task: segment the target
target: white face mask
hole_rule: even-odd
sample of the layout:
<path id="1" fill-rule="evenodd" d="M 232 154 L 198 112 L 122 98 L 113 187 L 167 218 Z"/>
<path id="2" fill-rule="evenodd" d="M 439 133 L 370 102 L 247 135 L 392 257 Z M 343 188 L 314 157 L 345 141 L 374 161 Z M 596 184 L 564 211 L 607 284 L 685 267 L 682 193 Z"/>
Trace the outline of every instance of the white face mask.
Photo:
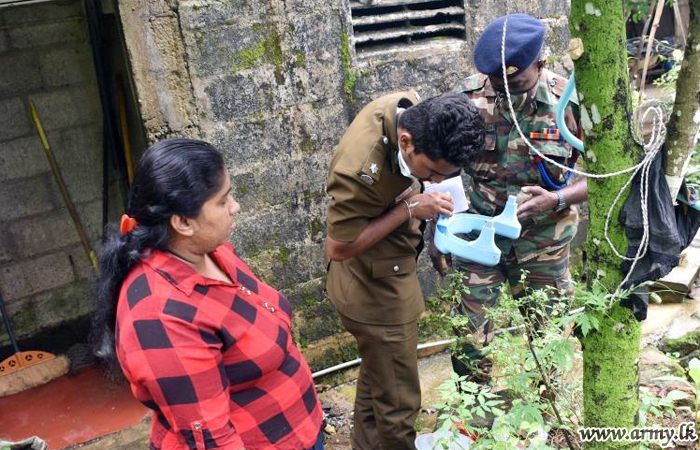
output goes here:
<path id="1" fill-rule="evenodd" d="M 401 174 L 405 177 L 413 179 L 417 179 L 416 178 L 412 173 L 410 168 L 407 163 L 403 157 L 402 151 L 401 149 L 401 145 L 399 142 L 398 147 L 399 147 L 398 152 L 398 161 L 400 169 Z"/>

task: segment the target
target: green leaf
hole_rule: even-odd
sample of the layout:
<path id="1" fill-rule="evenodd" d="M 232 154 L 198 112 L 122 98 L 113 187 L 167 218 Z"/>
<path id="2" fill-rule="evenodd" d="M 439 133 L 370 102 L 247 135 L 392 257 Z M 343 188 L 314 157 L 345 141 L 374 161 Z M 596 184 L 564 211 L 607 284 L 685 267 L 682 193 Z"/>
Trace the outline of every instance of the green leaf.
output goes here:
<path id="1" fill-rule="evenodd" d="M 693 381 L 696 386 L 700 386 L 700 362 L 697 358 L 693 358 L 689 363 L 688 368 L 689 366 L 689 374 Z"/>
<path id="2" fill-rule="evenodd" d="M 666 395 L 665 399 L 674 402 L 680 400 L 686 399 L 690 396 L 688 394 L 682 391 L 678 390 L 673 390 Z"/>
<path id="3" fill-rule="evenodd" d="M 579 327 L 580 327 L 582 335 L 585 337 L 591 329 L 591 325 L 590 318 L 589 314 L 585 313 L 582 313 L 577 317 L 576 322 Z"/>

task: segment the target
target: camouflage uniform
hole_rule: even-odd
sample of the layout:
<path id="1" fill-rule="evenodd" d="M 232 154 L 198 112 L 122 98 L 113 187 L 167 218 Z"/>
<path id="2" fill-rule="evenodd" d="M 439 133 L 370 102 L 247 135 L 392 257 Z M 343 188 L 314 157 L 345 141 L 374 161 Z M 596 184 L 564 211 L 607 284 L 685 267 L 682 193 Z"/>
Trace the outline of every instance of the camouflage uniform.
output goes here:
<path id="1" fill-rule="evenodd" d="M 490 327 L 484 316 L 484 306 L 494 306 L 506 282 L 510 285 L 512 294 L 517 297 L 524 293 L 524 287 L 520 282 L 522 270 L 528 271 L 526 283 L 529 288 L 538 289 L 555 287 L 563 294 L 571 294 L 570 275 L 568 268 L 569 243 L 577 232 L 578 210 L 574 205 L 558 211 L 547 211 L 523 221 L 520 238 L 513 240 L 496 236 L 496 243 L 503 255 L 497 266 L 489 267 L 456 258 L 456 268 L 465 274 L 465 283 L 470 292 L 463 295 L 460 313 L 470 318 L 470 338 L 463 351 L 469 359 L 482 359 L 479 349 L 491 339 Z M 535 160 L 535 154 L 528 147 L 511 121 L 507 101 L 502 101 L 484 74 L 468 77 L 459 90 L 465 93 L 481 111 L 486 127 L 485 149 L 479 155 L 469 169 L 471 184 L 469 188 L 470 212 L 491 216 L 501 213 L 509 195 L 517 195 L 523 186 L 537 185 L 552 190 L 541 178 Z M 567 80 L 543 68 L 538 84 L 533 89 L 525 106 L 516 113 L 522 131 L 540 152 L 561 163 L 568 165 L 576 153 L 569 144 L 542 132 L 556 128 L 555 110 Z M 567 108 L 565 116 L 568 127 L 574 135 L 578 133 L 578 107 L 571 103 Z M 554 183 L 563 184 L 566 172 L 545 161 L 544 165 Z M 464 376 L 468 370 L 456 362 L 455 369 Z"/>

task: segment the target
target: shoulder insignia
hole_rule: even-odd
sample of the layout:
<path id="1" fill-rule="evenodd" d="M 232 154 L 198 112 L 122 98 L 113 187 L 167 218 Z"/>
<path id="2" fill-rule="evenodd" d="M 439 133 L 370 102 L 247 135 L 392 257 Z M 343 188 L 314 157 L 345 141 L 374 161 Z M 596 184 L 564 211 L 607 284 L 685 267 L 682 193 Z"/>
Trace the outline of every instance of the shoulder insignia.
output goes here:
<path id="1" fill-rule="evenodd" d="M 568 79 L 553 73 L 549 73 L 547 82 L 549 89 L 552 93 L 558 97 L 562 96 L 566 86 Z M 579 104 L 578 97 L 575 88 L 574 89 L 570 101 L 577 105 Z"/>
<path id="2" fill-rule="evenodd" d="M 389 147 L 389 139 L 382 135 L 376 142 L 372 150 L 368 155 L 359 171 L 360 178 L 367 184 L 371 185 L 379 181 L 384 165 L 386 152 L 386 148 Z"/>
<path id="3" fill-rule="evenodd" d="M 469 77 L 464 80 L 457 90 L 460 92 L 468 92 L 477 90 L 483 88 L 488 78 L 485 74 L 477 74 Z"/>

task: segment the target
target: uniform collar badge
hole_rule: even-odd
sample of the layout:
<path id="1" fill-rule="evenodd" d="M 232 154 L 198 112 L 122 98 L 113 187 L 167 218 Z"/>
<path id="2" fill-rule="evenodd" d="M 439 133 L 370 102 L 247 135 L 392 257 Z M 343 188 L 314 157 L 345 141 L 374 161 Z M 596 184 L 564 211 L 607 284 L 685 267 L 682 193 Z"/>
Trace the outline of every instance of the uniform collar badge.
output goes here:
<path id="1" fill-rule="evenodd" d="M 377 165 L 376 163 L 372 163 L 370 166 L 370 170 L 372 174 L 374 174 L 378 173 L 379 170 Z"/>

